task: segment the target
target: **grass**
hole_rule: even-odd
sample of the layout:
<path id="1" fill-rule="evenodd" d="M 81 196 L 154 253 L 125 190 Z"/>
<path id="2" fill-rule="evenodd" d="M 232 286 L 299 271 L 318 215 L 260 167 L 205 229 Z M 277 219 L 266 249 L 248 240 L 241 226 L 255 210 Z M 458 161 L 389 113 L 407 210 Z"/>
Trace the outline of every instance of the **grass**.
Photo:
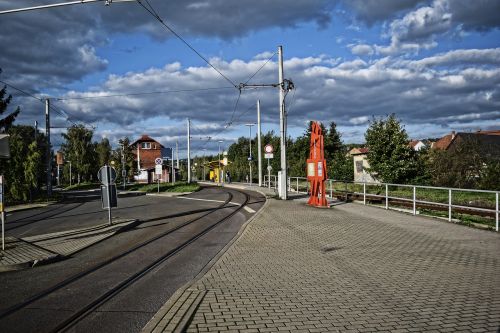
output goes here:
<path id="1" fill-rule="evenodd" d="M 178 182 L 174 184 L 170 183 L 160 183 L 159 188 L 159 192 L 177 192 L 175 193 L 184 192 L 190 192 L 197 191 L 201 188 L 199 184 L 196 183 Z M 154 193 L 158 192 L 158 184 L 130 184 L 126 186 L 126 190 L 133 191 L 141 191 L 149 193 Z"/>
<path id="2" fill-rule="evenodd" d="M 489 193 L 466 191 L 452 191 L 452 204 L 464 206 L 490 209 L 495 210 L 495 193 Z M 436 189 L 420 188 L 416 187 L 416 199 L 421 201 L 436 202 L 434 203 L 448 204 L 449 200 L 449 193 L 447 189 Z M 461 223 L 468 225 L 479 224 L 485 225 L 490 229 L 495 226 L 495 220 L 491 218 L 476 215 L 452 212 L 452 217 L 461 221 Z M 388 193 L 389 197 L 395 197 L 413 200 L 413 188 L 402 186 L 388 186 Z M 363 184 L 344 183 L 340 182 L 332 182 L 333 191 L 337 193 L 354 192 L 363 193 Z M 366 189 L 367 194 L 383 196 L 379 199 L 383 200 L 385 194 L 385 185 L 367 184 Z M 422 214 L 439 217 L 448 217 L 447 211 L 442 211 L 430 209 L 419 209 Z M 305 192 L 308 187 L 306 180 L 300 179 L 298 183 L 300 192 Z M 297 186 L 297 181 L 292 178 L 291 183 L 292 190 L 296 190 Z M 325 181 L 327 195 L 330 195 L 330 181 Z M 399 206 L 395 203 L 391 202 L 390 206 Z"/>
<path id="3" fill-rule="evenodd" d="M 84 190 L 95 189 L 99 189 L 101 185 L 100 183 L 83 182 L 79 184 L 74 184 L 70 186 L 65 187 L 64 190 Z"/>

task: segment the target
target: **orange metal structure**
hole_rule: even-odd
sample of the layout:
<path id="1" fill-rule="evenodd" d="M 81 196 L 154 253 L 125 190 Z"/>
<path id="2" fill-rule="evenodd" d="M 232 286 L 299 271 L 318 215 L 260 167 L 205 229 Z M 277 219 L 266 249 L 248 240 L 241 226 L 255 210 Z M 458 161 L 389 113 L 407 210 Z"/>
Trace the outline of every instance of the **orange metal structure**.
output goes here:
<path id="1" fill-rule="evenodd" d="M 311 138 L 310 145 L 310 155 L 307 161 L 307 178 L 311 185 L 311 195 L 307 204 L 318 207 L 328 207 L 328 203 L 326 199 L 325 186 L 325 181 L 327 177 L 326 161 L 324 157 L 324 140 L 321 128 L 320 123 L 316 122 L 312 122 Z"/>

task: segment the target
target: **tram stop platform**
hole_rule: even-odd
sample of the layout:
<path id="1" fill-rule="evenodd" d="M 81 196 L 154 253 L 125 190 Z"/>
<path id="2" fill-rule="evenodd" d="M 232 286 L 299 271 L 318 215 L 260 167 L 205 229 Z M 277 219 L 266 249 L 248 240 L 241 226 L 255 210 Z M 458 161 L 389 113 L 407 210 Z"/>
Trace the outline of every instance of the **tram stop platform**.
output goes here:
<path id="1" fill-rule="evenodd" d="M 470 228 L 429 218 L 352 203 L 339 204 L 329 209 L 316 209 L 296 200 L 284 201 L 269 199 L 263 208 L 195 279 L 177 291 L 144 328 L 143 332 L 347 332 L 497 332 L 500 327 L 500 233 Z"/>
<path id="2" fill-rule="evenodd" d="M 112 225 L 106 224 L 98 225 L 90 227 L 58 232 L 26 237 L 18 238 L 10 236 L 5 237 L 5 250 L 0 252 L 0 272 L 24 269 L 38 265 L 47 263 L 67 257 L 81 250 L 108 238 L 117 233 L 131 228 L 137 224 L 138 220 L 126 219 L 114 219 Z"/>

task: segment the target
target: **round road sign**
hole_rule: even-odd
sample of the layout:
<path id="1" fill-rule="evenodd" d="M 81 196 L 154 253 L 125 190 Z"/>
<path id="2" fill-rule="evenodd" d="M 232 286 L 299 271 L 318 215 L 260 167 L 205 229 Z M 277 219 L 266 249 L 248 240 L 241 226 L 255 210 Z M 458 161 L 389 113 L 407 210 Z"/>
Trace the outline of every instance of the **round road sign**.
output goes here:
<path id="1" fill-rule="evenodd" d="M 269 144 L 265 146 L 264 149 L 265 153 L 272 153 L 273 151 L 273 147 Z"/>
<path id="2" fill-rule="evenodd" d="M 101 167 L 99 171 L 98 172 L 98 178 L 100 182 L 106 185 L 106 184 L 110 184 L 115 182 L 117 174 L 116 171 L 113 167 L 106 165 L 102 167 Z M 108 170 L 109 168 L 110 180 L 107 179 L 107 178 Z"/>
<path id="3" fill-rule="evenodd" d="M 155 164 L 158 165 L 162 165 L 163 164 L 163 160 L 160 158 L 156 158 L 155 160 Z"/>

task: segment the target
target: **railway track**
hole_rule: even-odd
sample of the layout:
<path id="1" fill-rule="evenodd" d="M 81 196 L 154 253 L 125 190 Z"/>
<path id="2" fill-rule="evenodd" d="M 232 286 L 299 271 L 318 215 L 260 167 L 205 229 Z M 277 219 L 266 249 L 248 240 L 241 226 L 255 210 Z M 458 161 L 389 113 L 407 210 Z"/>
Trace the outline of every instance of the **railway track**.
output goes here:
<path id="1" fill-rule="evenodd" d="M 61 293 L 61 298 L 68 297 L 64 292 L 68 290 L 77 289 L 78 284 L 92 278 L 94 274 L 110 268 L 128 256 L 136 254 L 141 250 L 167 237 L 171 237 L 183 229 L 196 223 L 206 223 L 206 216 L 222 210 L 231 209 L 230 212 L 212 222 L 205 225 L 199 230 L 161 255 L 119 281 L 114 281 L 92 299 L 81 302 L 77 310 L 63 320 L 54 325 L 50 332 L 66 332 L 84 320 L 93 312 L 138 281 L 152 271 L 166 263 L 170 259 L 187 247 L 192 244 L 215 228 L 223 223 L 242 210 L 249 202 L 250 196 L 244 192 L 232 189 L 224 191 L 227 195 L 226 200 L 214 209 L 207 212 L 202 215 L 181 223 L 136 245 L 123 253 L 110 258 L 70 277 L 0 312 L 0 320 L 12 315 L 24 308 L 35 306 L 38 301 L 43 303 L 44 299 L 57 297 Z M 237 206 L 230 205 L 233 199 L 232 190 L 244 195 L 243 202 Z M 143 222 L 152 220 L 144 220 Z"/>

